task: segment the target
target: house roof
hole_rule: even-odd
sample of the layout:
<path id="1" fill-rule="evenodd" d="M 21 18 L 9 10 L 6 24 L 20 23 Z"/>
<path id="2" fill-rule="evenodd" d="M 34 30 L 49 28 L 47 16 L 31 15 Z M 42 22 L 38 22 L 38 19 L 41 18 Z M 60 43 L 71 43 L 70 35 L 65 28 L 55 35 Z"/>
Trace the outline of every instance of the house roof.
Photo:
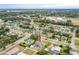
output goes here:
<path id="1" fill-rule="evenodd" d="M 61 49 L 61 47 L 57 46 L 55 46 L 51 48 L 51 51 L 60 51 Z"/>

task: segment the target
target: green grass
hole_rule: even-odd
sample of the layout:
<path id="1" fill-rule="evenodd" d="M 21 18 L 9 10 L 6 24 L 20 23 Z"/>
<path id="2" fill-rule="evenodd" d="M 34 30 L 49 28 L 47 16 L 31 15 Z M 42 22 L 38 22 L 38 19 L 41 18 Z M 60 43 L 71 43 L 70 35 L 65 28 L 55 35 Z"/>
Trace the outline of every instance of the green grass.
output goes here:
<path id="1" fill-rule="evenodd" d="M 76 40 L 75 43 L 78 47 L 79 45 L 79 40 Z"/>

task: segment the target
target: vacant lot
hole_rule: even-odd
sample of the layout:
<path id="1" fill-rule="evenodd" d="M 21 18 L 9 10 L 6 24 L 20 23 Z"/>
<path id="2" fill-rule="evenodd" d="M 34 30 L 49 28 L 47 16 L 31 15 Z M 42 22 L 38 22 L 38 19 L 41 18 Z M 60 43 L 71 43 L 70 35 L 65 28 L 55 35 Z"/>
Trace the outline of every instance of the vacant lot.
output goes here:
<path id="1" fill-rule="evenodd" d="M 75 25 L 79 25 L 79 18 L 75 18 L 71 19 L 73 24 Z"/>

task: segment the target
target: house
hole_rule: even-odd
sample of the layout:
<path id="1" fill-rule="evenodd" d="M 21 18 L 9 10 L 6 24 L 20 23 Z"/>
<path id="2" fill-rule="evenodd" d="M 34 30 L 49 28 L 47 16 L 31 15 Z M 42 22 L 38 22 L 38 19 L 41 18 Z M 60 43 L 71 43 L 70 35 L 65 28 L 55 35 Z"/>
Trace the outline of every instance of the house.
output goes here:
<path id="1" fill-rule="evenodd" d="M 26 38 L 25 43 L 27 44 L 31 44 L 35 41 L 34 40 L 30 39 L 27 40 Z"/>
<path id="2" fill-rule="evenodd" d="M 43 46 L 43 44 L 41 42 L 37 41 L 36 41 L 33 47 L 36 48 L 42 48 Z"/>
<path id="3" fill-rule="evenodd" d="M 7 55 L 15 55 L 20 52 L 20 51 L 18 47 L 14 47 L 14 48 L 10 50 L 5 53 Z"/>
<path id="4" fill-rule="evenodd" d="M 60 38 L 60 35 L 55 34 L 55 37 Z"/>
<path id="5" fill-rule="evenodd" d="M 45 36 L 41 35 L 38 35 L 37 41 L 40 41 L 38 42 L 43 43 L 45 39 Z"/>
<path id="6" fill-rule="evenodd" d="M 48 31 L 48 35 L 47 33 L 48 37 L 52 37 L 53 33 L 49 32 Z"/>
<path id="7" fill-rule="evenodd" d="M 63 36 L 61 37 L 65 40 L 67 40 L 67 37 Z"/>
<path id="8" fill-rule="evenodd" d="M 51 51 L 55 54 L 56 54 L 60 53 L 61 47 L 57 46 L 53 46 L 51 49 Z"/>

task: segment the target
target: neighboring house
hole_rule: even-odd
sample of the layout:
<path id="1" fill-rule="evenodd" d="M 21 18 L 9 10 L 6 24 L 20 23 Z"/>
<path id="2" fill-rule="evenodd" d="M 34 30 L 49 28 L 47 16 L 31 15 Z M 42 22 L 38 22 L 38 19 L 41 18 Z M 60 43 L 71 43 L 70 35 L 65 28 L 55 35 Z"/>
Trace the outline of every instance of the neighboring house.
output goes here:
<path id="1" fill-rule="evenodd" d="M 19 48 L 17 47 L 15 47 L 4 54 L 9 55 L 15 55 L 20 52 Z"/>
<path id="2" fill-rule="evenodd" d="M 56 35 L 55 33 L 55 37 L 60 38 L 60 35 Z"/>
<path id="3" fill-rule="evenodd" d="M 61 37 L 66 40 L 67 40 L 67 37 L 63 36 Z"/>
<path id="4" fill-rule="evenodd" d="M 48 35 L 48 37 L 52 37 L 53 33 L 49 32 L 48 33 L 47 37 Z"/>
<path id="5" fill-rule="evenodd" d="M 58 54 L 60 52 L 61 48 L 62 47 L 57 46 L 53 46 L 51 49 L 51 50 L 54 54 Z"/>
<path id="6" fill-rule="evenodd" d="M 34 43 L 34 48 L 42 48 L 43 46 L 43 44 L 38 41 L 36 41 L 35 45 Z"/>
<path id="7" fill-rule="evenodd" d="M 27 44 L 31 44 L 35 41 L 34 40 L 30 39 L 27 40 L 26 38 L 25 43 Z"/>
<path id="8" fill-rule="evenodd" d="M 43 43 L 45 39 L 46 38 L 42 35 L 39 35 L 37 39 L 37 41 L 40 41 L 38 42 Z"/>

